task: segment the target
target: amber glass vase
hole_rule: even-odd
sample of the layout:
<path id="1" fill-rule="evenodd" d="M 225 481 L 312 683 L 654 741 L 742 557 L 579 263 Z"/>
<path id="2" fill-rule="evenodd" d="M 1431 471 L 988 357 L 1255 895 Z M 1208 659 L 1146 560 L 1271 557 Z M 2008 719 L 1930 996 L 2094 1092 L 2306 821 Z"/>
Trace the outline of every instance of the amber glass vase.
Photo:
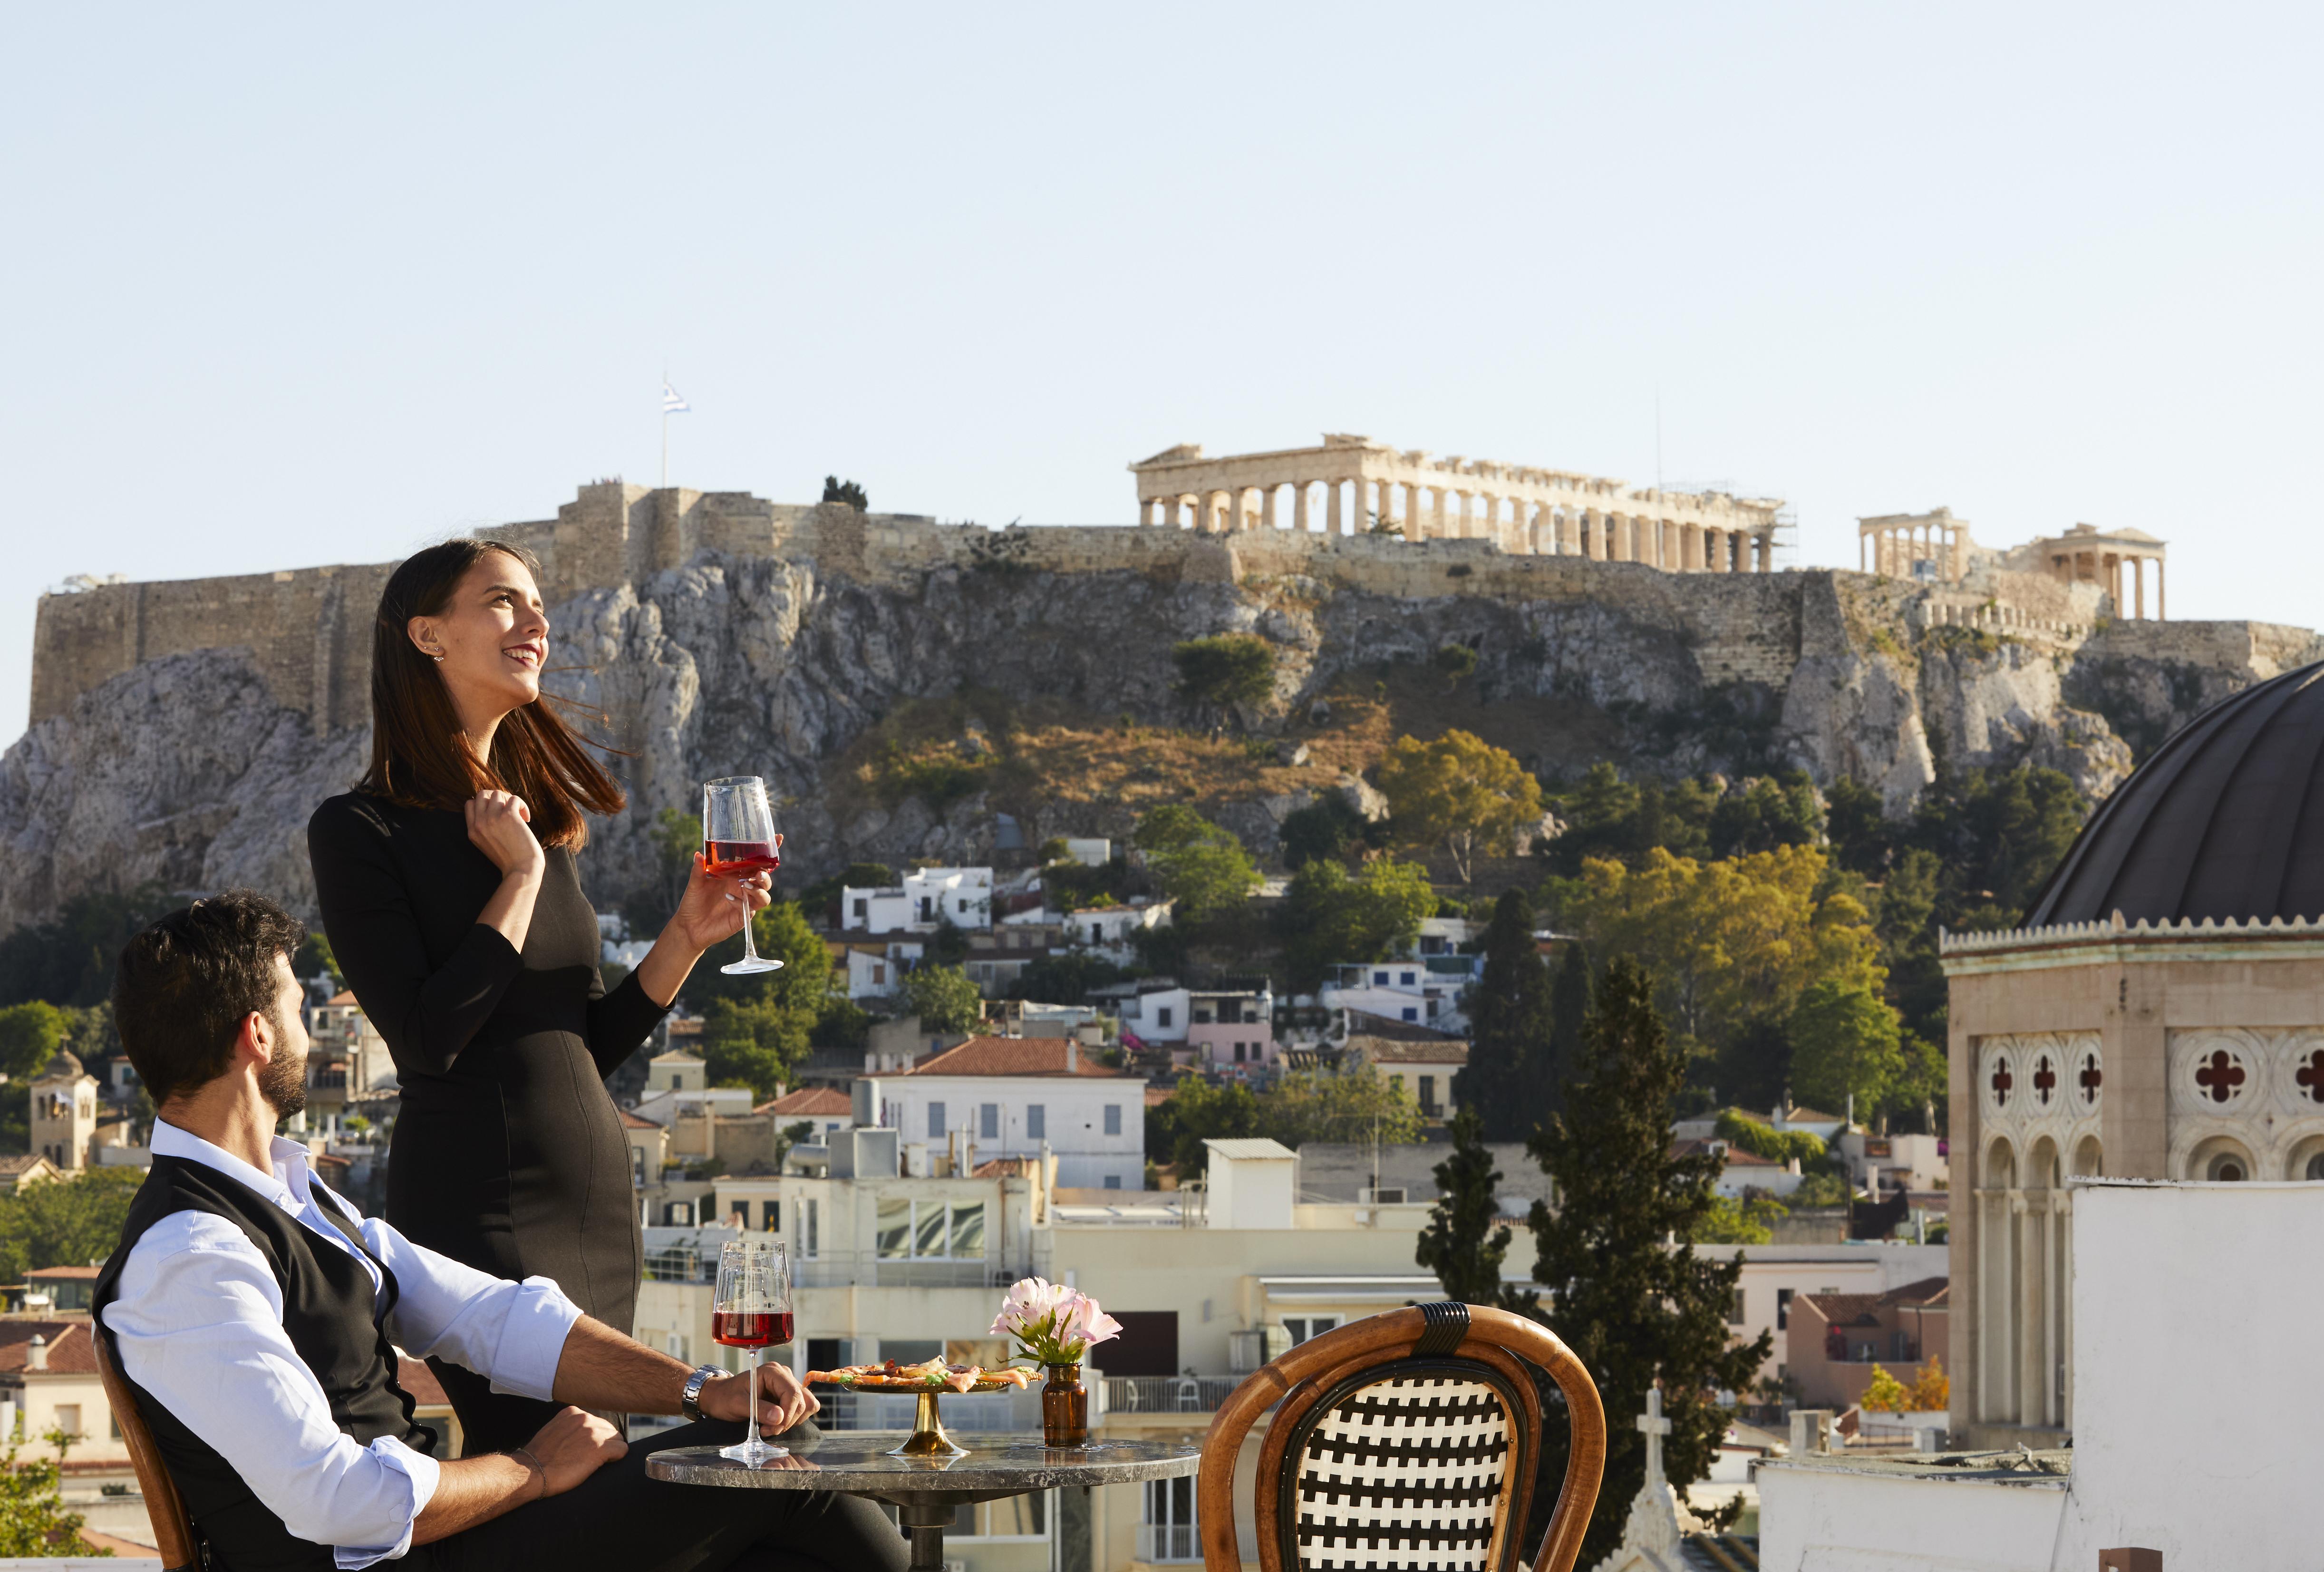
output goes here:
<path id="1" fill-rule="evenodd" d="M 1043 1436 L 1046 1446 L 1056 1447 L 1081 1447 L 1088 1440 L 1088 1392 L 1081 1379 L 1082 1366 L 1077 1363 L 1047 1364 L 1047 1380 L 1042 1393 Z"/>

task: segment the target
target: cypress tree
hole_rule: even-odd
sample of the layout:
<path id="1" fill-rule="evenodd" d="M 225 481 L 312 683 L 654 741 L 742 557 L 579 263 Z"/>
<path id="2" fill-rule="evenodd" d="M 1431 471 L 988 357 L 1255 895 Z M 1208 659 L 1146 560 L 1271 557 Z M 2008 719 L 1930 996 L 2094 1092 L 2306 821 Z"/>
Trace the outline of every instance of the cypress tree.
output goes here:
<path id="1" fill-rule="evenodd" d="M 1608 1419 L 1608 1467 L 1580 1563 L 1588 1566 L 1612 1553 L 1644 1475 L 1644 1438 L 1631 1423 L 1658 1378 L 1672 1430 L 1665 1445 L 1668 1478 L 1677 1490 L 1706 1476 L 1729 1419 L 1713 1394 L 1746 1392 L 1773 1345 L 1771 1335 L 1730 1346 L 1728 1314 L 1743 1262 L 1706 1261 L 1683 1243 L 1713 1208 L 1717 1156 L 1671 1156 L 1672 1100 L 1684 1080 L 1684 1065 L 1653 1006 L 1650 976 L 1628 957 L 1618 957 L 1607 967 L 1583 1025 L 1582 1051 L 1565 1087 L 1565 1109 L 1549 1119 L 1528 1148 L 1554 1184 L 1556 1211 L 1536 1203 L 1529 1222 L 1536 1244 L 1536 1279 L 1549 1290 L 1548 1323 L 1588 1368 L 1597 1382 Z M 1553 1423 L 1545 1438 L 1551 1478 L 1563 1467 L 1566 1436 Z"/>
<path id="2" fill-rule="evenodd" d="M 1589 1008 L 1591 985 L 1590 962 L 1585 948 L 1576 941 L 1567 946 L 1563 960 L 1554 967 L 1548 1006 L 1546 1032 L 1526 1062 L 1521 1096 L 1527 1106 L 1539 1110 L 1534 1120 L 1543 1121 L 1563 1106 L 1563 1087 L 1581 1057 L 1583 1023 Z M 1534 1133 L 1530 1125 L 1523 1133 L 1528 1140 Z"/>
<path id="3" fill-rule="evenodd" d="M 1499 1222 L 1498 1185 L 1501 1176 L 1483 1140 L 1481 1120 L 1473 1106 L 1462 1106 L 1451 1122 L 1452 1154 L 1433 1170 L 1440 1192 L 1428 1225 L 1418 1238 L 1416 1261 L 1437 1276 L 1448 1298 L 1470 1304 L 1504 1308 L 1526 1314 L 1534 1314 L 1537 1293 L 1504 1287 L 1502 1267 L 1513 1234 L 1508 1226 Z"/>
<path id="4" fill-rule="evenodd" d="M 1545 1079 L 1538 1072 L 1550 1033 L 1550 976 L 1535 946 L 1532 908 L 1524 892 L 1513 887 L 1499 897 L 1484 937 L 1484 966 L 1470 1002 L 1471 1039 L 1468 1063 L 1454 1077 L 1453 1096 L 1458 1106 L 1477 1111 L 1482 1120 L 1480 1140 L 1515 1141 L 1527 1138 L 1550 1110 L 1541 1093 Z"/>

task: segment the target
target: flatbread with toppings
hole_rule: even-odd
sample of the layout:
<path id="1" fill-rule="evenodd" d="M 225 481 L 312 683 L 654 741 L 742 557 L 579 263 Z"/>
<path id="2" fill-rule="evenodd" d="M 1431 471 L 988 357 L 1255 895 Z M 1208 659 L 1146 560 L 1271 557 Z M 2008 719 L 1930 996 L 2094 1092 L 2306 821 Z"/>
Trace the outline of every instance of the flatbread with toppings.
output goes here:
<path id="1" fill-rule="evenodd" d="M 1010 1386 L 1022 1389 L 1028 1385 L 1030 1372 L 1018 1367 L 987 1371 L 975 1364 L 949 1364 L 939 1359 L 915 1364 L 900 1364 L 891 1358 L 881 1364 L 852 1365 L 830 1371 L 807 1371 L 806 1382 L 837 1386 L 850 1390 L 920 1391 L 947 1388 L 955 1392 L 992 1391 Z"/>

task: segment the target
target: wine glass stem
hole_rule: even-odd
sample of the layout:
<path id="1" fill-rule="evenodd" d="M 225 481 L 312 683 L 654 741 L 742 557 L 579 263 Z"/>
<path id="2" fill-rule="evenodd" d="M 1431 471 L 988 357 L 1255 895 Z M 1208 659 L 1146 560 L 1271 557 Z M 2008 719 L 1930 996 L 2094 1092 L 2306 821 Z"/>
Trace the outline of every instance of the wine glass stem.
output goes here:
<path id="1" fill-rule="evenodd" d="M 749 1409 L 747 1425 L 746 1444 L 754 1453 L 760 1444 L 758 1389 L 759 1365 L 763 1351 L 753 1349 L 749 1368 Z"/>
<path id="2" fill-rule="evenodd" d="M 760 958 L 755 949 L 752 917 L 746 897 L 736 897 L 742 900 L 745 906 L 745 918 L 742 930 L 745 944 L 745 960 L 755 962 Z"/>

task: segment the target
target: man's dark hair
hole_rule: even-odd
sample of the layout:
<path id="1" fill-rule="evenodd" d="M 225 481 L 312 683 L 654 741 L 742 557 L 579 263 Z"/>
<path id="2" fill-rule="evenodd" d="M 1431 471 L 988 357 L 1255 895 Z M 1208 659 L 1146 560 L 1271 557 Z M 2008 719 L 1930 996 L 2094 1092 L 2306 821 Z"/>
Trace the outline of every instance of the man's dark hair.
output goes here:
<path id="1" fill-rule="evenodd" d="M 243 1019 L 255 1011 L 273 1019 L 279 996 L 275 957 L 295 955 L 305 938 L 305 927 L 275 903 L 252 890 L 233 890 L 168 913 L 133 938 L 119 955 L 113 994 L 115 1026 L 128 1057 L 157 1106 L 224 1075 Z"/>

